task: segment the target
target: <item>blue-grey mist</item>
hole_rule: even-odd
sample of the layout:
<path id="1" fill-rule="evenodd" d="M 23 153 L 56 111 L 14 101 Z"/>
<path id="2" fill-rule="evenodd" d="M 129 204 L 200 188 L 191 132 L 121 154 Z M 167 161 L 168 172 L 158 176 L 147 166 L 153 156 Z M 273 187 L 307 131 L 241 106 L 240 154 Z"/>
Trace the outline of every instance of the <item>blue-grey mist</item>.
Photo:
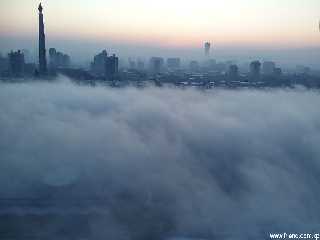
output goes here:
<path id="1" fill-rule="evenodd" d="M 305 89 L 235 90 L 212 90 L 208 91 L 154 88 L 137 89 L 133 88 L 116 89 L 103 87 L 85 87 L 72 84 L 68 79 L 61 77 L 58 82 L 35 82 L 12 84 L 0 83 L 0 198 L 15 199 L 19 198 L 64 200 L 77 199 L 98 199 L 102 204 L 77 211 L 95 211 L 101 217 L 91 218 L 87 223 L 91 239 L 164 239 L 174 236 L 216 239 L 268 239 L 268 232 L 310 232 L 319 231 L 320 171 L 320 129 L 319 92 Z M 46 206 L 37 208 L 35 214 L 43 215 L 54 212 L 66 217 L 72 210 L 62 204 L 48 210 Z M 60 221 L 44 229 L 52 234 L 63 233 L 64 226 Z M 67 224 L 76 228 L 76 218 Z M 31 213 L 22 209 L 17 213 L 21 215 Z M 0 217 L 6 214 L 6 209 L 1 208 Z"/>

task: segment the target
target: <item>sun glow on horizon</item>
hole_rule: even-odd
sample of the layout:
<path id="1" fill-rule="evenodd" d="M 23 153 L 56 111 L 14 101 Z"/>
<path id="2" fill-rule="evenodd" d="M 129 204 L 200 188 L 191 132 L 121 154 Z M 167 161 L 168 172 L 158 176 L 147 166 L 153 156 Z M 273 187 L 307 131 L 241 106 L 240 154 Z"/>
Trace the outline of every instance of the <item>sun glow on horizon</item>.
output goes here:
<path id="1" fill-rule="evenodd" d="M 149 1 L 145 0 L 110 0 L 106 1 L 98 0 L 89 1 L 85 0 L 60 0 L 50 1 L 43 1 L 47 36 L 59 38 L 86 38 L 90 39 L 116 41 L 141 44 L 154 44 L 158 46 L 185 47 L 193 47 L 207 40 L 224 45 L 236 44 L 240 45 L 285 46 L 320 46 L 320 35 L 317 29 L 317 11 L 320 7 L 320 0 L 308 0 L 303 2 L 296 0 L 284 0 L 280 2 L 276 0 L 265 1 L 261 0 L 227 0 L 223 1 L 211 0 L 186 1 L 178 0 Z M 36 8 L 38 1 L 32 0 L 26 0 L 22 2 L 17 0 L 1 1 L 2 9 L 6 9 L 0 15 L 0 31 L 1 35 L 18 33 L 23 34 L 37 34 L 37 13 Z"/>

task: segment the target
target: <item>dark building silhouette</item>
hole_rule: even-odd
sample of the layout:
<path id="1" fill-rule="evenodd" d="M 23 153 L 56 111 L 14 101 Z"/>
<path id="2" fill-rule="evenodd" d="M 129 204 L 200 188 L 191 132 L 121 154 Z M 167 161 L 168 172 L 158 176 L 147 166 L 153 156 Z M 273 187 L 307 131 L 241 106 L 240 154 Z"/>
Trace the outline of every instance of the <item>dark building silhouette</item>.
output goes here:
<path id="1" fill-rule="evenodd" d="M 263 74 L 268 75 L 273 75 L 276 67 L 276 64 L 274 62 L 270 61 L 265 61 L 262 66 Z"/>
<path id="2" fill-rule="evenodd" d="M 0 54 L 0 75 L 1 75 L 6 71 L 8 70 L 8 58 L 4 57 Z"/>
<path id="3" fill-rule="evenodd" d="M 35 62 L 33 57 L 29 50 L 27 49 L 22 49 L 21 51 L 24 55 L 25 63 L 33 63 Z"/>
<path id="4" fill-rule="evenodd" d="M 261 71 L 261 65 L 260 61 L 254 61 L 250 63 L 250 76 L 251 80 L 258 80 L 260 79 Z"/>
<path id="5" fill-rule="evenodd" d="M 229 66 L 228 75 L 229 80 L 233 81 L 237 80 L 237 79 L 239 76 L 239 70 L 237 65 L 233 64 Z"/>
<path id="6" fill-rule="evenodd" d="M 118 72 L 118 68 L 119 60 L 114 54 L 112 56 L 108 57 L 107 51 L 103 50 L 100 54 L 98 54 L 94 57 L 94 61 L 91 64 L 91 70 L 94 74 L 99 76 L 100 77 L 104 77 L 108 80 L 114 80 L 114 79 Z"/>
<path id="7" fill-rule="evenodd" d="M 24 54 L 19 50 L 15 52 L 11 51 L 8 55 L 9 63 L 9 71 L 10 75 L 17 77 L 19 77 L 23 76 L 24 72 L 24 67 L 25 65 Z"/>
<path id="8" fill-rule="evenodd" d="M 49 63 L 49 67 L 51 70 L 55 70 L 58 68 L 62 68 L 69 67 L 70 65 L 70 58 L 68 55 L 61 52 L 59 52 L 54 48 L 50 48 L 49 51 L 49 59 L 50 59 Z"/>
<path id="9" fill-rule="evenodd" d="M 102 52 L 94 56 L 94 59 L 92 63 L 91 64 L 91 71 L 95 74 L 99 76 L 104 76 L 105 74 L 105 68 L 106 60 L 108 56 L 107 52 L 108 51 L 104 50 Z"/>
<path id="10" fill-rule="evenodd" d="M 163 58 L 159 57 L 152 57 L 150 60 L 150 71 L 155 74 L 158 73 L 160 73 L 163 69 L 164 62 Z"/>
<path id="11" fill-rule="evenodd" d="M 38 9 L 39 11 L 39 72 L 41 75 L 45 75 L 47 72 L 47 65 L 46 54 L 45 37 L 44 26 L 43 15 L 42 10 L 43 12 L 43 8 L 40 2 Z"/>
<path id="12" fill-rule="evenodd" d="M 204 46 L 205 50 L 205 56 L 208 57 L 210 56 L 210 52 L 211 44 L 210 42 L 206 42 Z"/>
<path id="13" fill-rule="evenodd" d="M 119 61 L 118 56 L 117 58 L 115 54 L 111 55 L 113 56 L 107 57 L 105 65 L 105 75 L 106 79 L 111 81 L 115 80 L 116 76 L 118 73 L 118 67 Z"/>
<path id="14" fill-rule="evenodd" d="M 171 70 L 175 70 L 180 69 L 181 65 L 181 63 L 180 58 L 168 58 L 167 61 L 167 67 Z"/>
<path id="15" fill-rule="evenodd" d="M 278 77 L 282 75 L 282 69 L 278 67 L 274 69 L 274 74 L 277 78 Z"/>

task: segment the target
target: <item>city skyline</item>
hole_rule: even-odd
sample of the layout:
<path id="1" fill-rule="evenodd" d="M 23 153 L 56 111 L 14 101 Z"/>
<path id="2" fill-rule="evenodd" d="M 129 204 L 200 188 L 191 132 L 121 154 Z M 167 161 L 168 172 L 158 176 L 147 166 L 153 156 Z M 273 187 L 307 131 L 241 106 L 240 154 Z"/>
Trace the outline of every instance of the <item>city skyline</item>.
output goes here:
<path id="1" fill-rule="evenodd" d="M 317 104 L 320 100 L 320 0 L 203 0 L 193 1 L 171 0 L 0 0 L 0 170 L 0 239 L 59 239 L 176 240 L 284 239 L 289 238 L 320 239 L 319 191 L 320 185 L 320 112 Z"/>
<path id="2" fill-rule="evenodd" d="M 183 3 L 179 1 L 165 1 L 161 3 L 149 3 L 143 0 L 133 1 L 124 0 L 118 1 L 111 0 L 107 2 L 97 0 L 88 2 L 83 0 L 66 2 L 58 1 L 42 1 L 45 9 L 45 25 L 48 35 L 47 46 L 52 47 L 57 47 L 69 53 L 81 62 L 88 61 L 91 55 L 105 48 L 124 57 L 146 57 L 155 56 L 200 58 L 203 54 L 202 46 L 205 41 L 213 43 L 212 56 L 225 60 L 249 61 L 259 57 L 263 60 L 275 60 L 285 65 L 306 64 L 319 68 L 317 59 L 320 55 L 320 35 L 318 30 L 317 9 L 320 5 L 318 1 L 312 0 L 306 1 L 303 6 L 297 1 L 283 1 L 279 3 L 273 0 L 268 2 L 243 0 L 239 1 L 228 0 L 223 3 L 216 1 L 202 1 L 195 3 Z M 1 2 L 4 10 L 0 16 L 0 49 L 4 53 L 13 49 L 23 48 L 30 49 L 33 53 L 37 53 L 37 47 L 34 43 L 37 36 L 37 17 L 33 6 L 38 5 L 40 1 L 28 0 L 21 2 L 15 0 Z"/>

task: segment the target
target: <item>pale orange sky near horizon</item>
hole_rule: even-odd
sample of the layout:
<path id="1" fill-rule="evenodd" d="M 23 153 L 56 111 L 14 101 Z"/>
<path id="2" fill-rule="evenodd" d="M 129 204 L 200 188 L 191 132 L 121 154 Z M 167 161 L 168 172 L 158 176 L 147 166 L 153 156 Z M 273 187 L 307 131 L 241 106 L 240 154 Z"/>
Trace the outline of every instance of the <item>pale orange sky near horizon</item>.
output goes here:
<path id="1" fill-rule="evenodd" d="M 259 0 L 201 0 L 189 2 L 178 0 L 164 0 L 160 1 L 142 0 L 67 0 L 43 0 L 46 29 L 46 33 L 53 38 L 64 39 L 78 39 L 102 41 L 106 39 L 113 41 L 135 44 L 146 44 L 158 46 L 177 47 L 192 47 L 197 46 L 205 41 L 211 41 L 223 45 L 228 45 L 232 44 L 250 46 L 277 47 L 307 47 L 320 46 L 320 34 L 318 28 L 318 20 L 320 16 L 320 0 L 271 0 L 267 1 Z M 0 35 L 13 37 L 22 36 L 35 36 L 37 32 L 37 6 L 40 1 L 30 0 L 0 0 Z"/>

